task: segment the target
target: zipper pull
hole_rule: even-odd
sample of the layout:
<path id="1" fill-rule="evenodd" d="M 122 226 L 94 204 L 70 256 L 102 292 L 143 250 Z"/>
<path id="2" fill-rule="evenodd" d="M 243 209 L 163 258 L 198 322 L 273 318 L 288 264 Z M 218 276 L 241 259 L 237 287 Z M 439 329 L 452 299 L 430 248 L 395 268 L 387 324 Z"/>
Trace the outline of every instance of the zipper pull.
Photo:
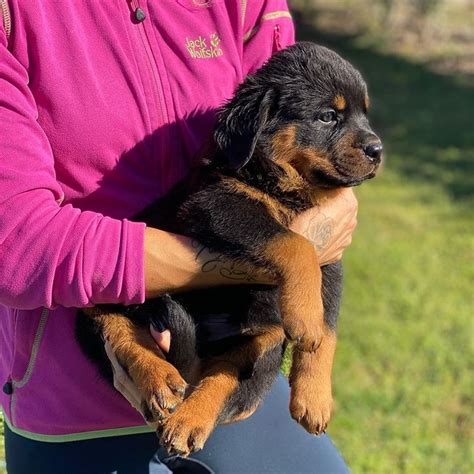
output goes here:
<path id="1" fill-rule="evenodd" d="M 3 385 L 2 389 L 3 393 L 7 395 L 12 395 L 13 393 L 13 385 L 10 379 Z"/>
<path id="2" fill-rule="evenodd" d="M 138 7 L 138 8 L 135 9 L 134 13 L 134 17 L 137 22 L 140 23 L 144 21 L 146 17 L 144 10 Z"/>
<path id="3" fill-rule="evenodd" d="M 278 24 L 274 26 L 273 45 L 273 52 L 276 52 L 281 50 L 282 49 L 280 39 L 280 24 L 279 26 Z"/>

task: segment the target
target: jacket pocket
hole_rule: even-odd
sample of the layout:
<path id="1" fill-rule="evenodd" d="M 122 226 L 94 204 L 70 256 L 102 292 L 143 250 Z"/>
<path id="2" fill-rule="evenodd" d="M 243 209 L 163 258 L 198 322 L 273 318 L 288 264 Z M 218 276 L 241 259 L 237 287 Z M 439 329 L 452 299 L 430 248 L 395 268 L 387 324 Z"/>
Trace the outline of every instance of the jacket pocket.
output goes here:
<path id="1" fill-rule="evenodd" d="M 45 308 L 37 310 L 40 313 L 32 314 L 30 310 L 24 312 L 16 311 L 15 334 L 15 349 L 13 361 L 11 382 L 12 386 L 12 393 L 10 401 L 10 413 L 12 426 L 16 426 L 16 411 L 17 391 L 27 385 L 34 371 L 40 345 L 42 340 L 49 314 L 49 310 Z M 36 315 L 36 321 L 32 321 Z"/>
<path id="2" fill-rule="evenodd" d="M 12 381 L 13 387 L 21 388 L 27 384 L 33 372 L 37 356 L 49 314 L 49 310 L 44 308 L 33 311 L 16 311 L 15 316 L 15 337 L 12 370 Z"/>

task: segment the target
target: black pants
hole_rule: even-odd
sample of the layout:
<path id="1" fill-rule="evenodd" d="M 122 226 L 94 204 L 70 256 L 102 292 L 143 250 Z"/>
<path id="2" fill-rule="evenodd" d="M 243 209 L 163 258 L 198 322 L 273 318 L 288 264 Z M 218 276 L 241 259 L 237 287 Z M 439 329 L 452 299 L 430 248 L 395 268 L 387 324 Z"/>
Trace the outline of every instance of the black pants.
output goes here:
<path id="1" fill-rule="evenodd" d="M 290 418 L 288 411 L 289 392 L 287 380 L 280 376 L 271 392 L 254 415 L 243 421 L 230 425 L 217 427 L 202 451 L 194 454 L 189 461 L 176 457 L 168 457 L 163 449 L 158 449 L 158 442 L 155 433 L 104 438 L 82 441 L 55 443 L 33 441 L 15 434 L 5 426 L 5 442 L 8 474 L 153 474 L 186 473 L 203 474 L 207 473 L 228 474 L 295 474 L 318 473 L 331 474 L 348 473 L 348 468 L 327 435 L 318 437 L 308 434 Z"/>

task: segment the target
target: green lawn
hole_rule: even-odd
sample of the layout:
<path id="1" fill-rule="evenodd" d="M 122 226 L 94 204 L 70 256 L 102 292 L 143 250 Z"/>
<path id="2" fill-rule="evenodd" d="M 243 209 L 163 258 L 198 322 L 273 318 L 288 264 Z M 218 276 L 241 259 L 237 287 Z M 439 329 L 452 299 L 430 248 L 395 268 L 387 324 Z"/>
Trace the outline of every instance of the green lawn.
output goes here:
<path id="1" fill-rule="evenodd" d="M 472 437 L 472 386 L 468 371 L 472 356 L 472 302 L 469 284 L 474 274 L 468 260 L 472 258 L 472 239 L 472 221 L 435 186 L 408 183 L 404 177 L 388 171 L 380 180 L 360 190 L 360 225 L 352 246 L 346 257 L 346 289 L 340 323 L 340 337 L 334 373 L 336 408 L 330 431 L 354 472 L 417 472 L 473 472 L 474 465 L 469 460 Z"/>
<path id="2" fill-rule="evenodd" d="M 454 77 L 435 75 L 422 66 L 368 49 L 359 49 L 352 38 L 323 37 L 310 27 L 300 27 L 300 37 L 331 45 L 357 64 L 367 79 L 371 93 L 373 123 L 383 138 L 387 151 L 385 168 L 380 176 L 356 190 L 360 201 L 359 225 L 352 245 L 345 257 L 346 280 L 344 301 L 339 328 L 339 341 L 334 372 L 336 409 L 329 431 L 354 473 L 474 473 L 471 445 L 473 439 L 471 374 L 473 357 L 472 296 L 474 243 L 472 218 L 474 145 L 471 130 L 474 99 L 473 89 Z"/>

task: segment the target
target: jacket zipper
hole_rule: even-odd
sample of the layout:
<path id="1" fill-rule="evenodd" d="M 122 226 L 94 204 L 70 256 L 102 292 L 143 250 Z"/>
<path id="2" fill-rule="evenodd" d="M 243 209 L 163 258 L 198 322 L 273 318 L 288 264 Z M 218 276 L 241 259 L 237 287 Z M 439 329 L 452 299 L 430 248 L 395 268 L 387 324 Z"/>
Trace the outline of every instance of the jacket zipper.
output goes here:
<path id="1" fill-rule="evenodd" d="M 161 98 L 162 97 L 164 98 L 164 92 L 161 86 L 161 79 L 156 62 L 154 58 L 150 42 L 143 22 L 148 20 L 147 18 L 138 25 L 141 42 L 146 53 L 147 61 L 152 79 L 154 94 L 154 101 L 157 109 L 161 114 L 162 123 L 159 123 L 158 126 L 162 126 L 163 124 L 169 122 L 165 112 L 166 104 L 161 104 Z M 140 6 L 140 2 L 137 0 L 129 0 L 129 4 L 133 14 Z M 160 91 L 162 93 L 160 98 Z"/>
<path id="2" fill-rule="evenodd" d="M 150 31 L 145 27 L 145 22 L 152 20 L 146 18 L 141 21 L 139 25 L 135 25 L 139 28 L 138 33 L 147 58 L 144 62 L 147 63 L 152 84 L 155 109 L 153 114 L 150 113 L 151 124 L 155 123 L 150 132 L 154 132 L 158 128 L 162 128 L 170 122 L 167 106 L 165 92 L 163 86 L 163 78 L 159 71 L 158 65 L 155 58 L 149 37 Z M 163 169 L 163 162 L 164 158 L 169 152 L 169 132 L 165 128 L 160 140 L 154 146 L 154 155 L 163 157 L 156 160 L 158 185 L 164 186 L 166 178 L 166 169 Z M 145 15 L 149 15 L 148 11 L 143 12 L 141 8 L 139 0 L 127 0 L 132 13 L 135 13 L 139 7 Z M 156 43 L 156 55 L 160 54 L 159 45 Z"/>
<path id="3" fill-rule="evenodd" d="M 0 0 L 0 6 L 3 22 L 4 29 L 6 34 L 7 41 L 9 40 L 11 33 L 11 16 L 8 4 L 8 0 Z"/>

